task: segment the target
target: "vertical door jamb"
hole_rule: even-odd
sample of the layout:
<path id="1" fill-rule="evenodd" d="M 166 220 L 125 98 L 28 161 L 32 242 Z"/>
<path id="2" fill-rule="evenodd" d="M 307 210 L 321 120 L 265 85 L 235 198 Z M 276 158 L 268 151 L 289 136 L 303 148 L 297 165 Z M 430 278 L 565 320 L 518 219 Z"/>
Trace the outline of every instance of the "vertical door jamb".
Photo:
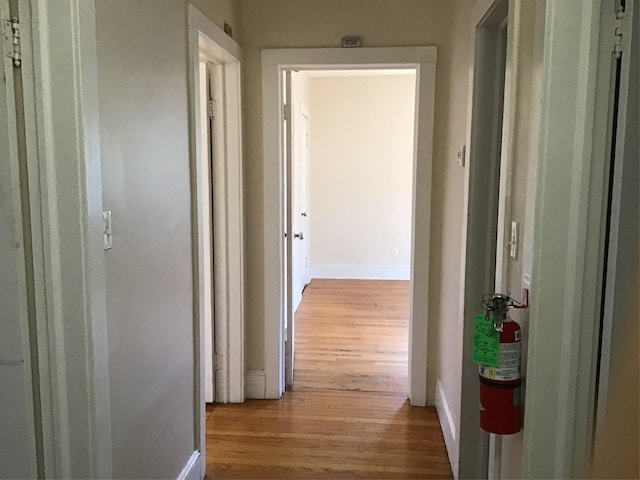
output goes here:
<path id="1" fill-rule="evenodd" d="M 501 76 L 501 28 L 509 11 L 509 0 L 486 0 L 477 4 L 472 13 L 471 28 L 472 52 L 470 75 L 467 141 L 469 148 L 469 160 L 465 175 L 465 210 L 463 232 L 460 316 L 463 320 L 461 396 L 461 410 L 457 448 L 452 463 L 453 471 L 461 478 L 488 478 L 490 440 L 488 434 L 479 428 L 479 390 L 477 384 L 477 367 L 471 361 L 473 330 L 473 318 L 485 293 L 491 293 L 496 287 L 496 276 L 502 278 L 503 263 L 496 264 L 497 249 L 501 248 L 498 233 L 501 228 L 498 218 L 500 203 L 505 201 L 504 190 L 500 191 L 501 175 L 501 151 L 504 147 L 503 119 L 505 115 L 503 102 L 504 80 Z M 499 446 L 493 441 L 491 447 L 494 460 L 492 464 L 496 467 L 496 445 L 499 455 Z"/>
<path id="2" fill-rule="evenodd" d="M 22 76 L 25 107 L 25 129 L 32 238 L 34 295 L 37 340 L 44 477 L 112 478 L 111 422 L 105 272 L 103 245 L 102 185 L 94 1 L 64 0 L 51 7 L 48 2 L 39 0 L 18 0 L 21 20 Z"/>
<path id="3" fill-rule="evenodd" d="M 240 403 L 245 399 L 244 327 L 243 203 L 242 180 L 241 89 L 240 80 L 243 52 L 241 47 L 195 7 L 189 4 L 188 9 L 189 37 L 189 104 L 191 124 L 190 132 L 192 207 L 192 220 L 194 227 L 192 234 L 194 297 L 195 362 L 194 383 L 195 450 L 200 466 L 199 475 L 204 478 L 206 466 L 205 407 L 205 362 L 212 359 L 204 359 L 204 319 L 202 315 L 202 269 L 200 265 L 199 222 L 201 196 L 200 175 L 197 153 L 201 139 L 199 94 L 200 90 L 199 65 L 201 59 L 222 65 L 219 80 L 223 91 L 220 108 L 224 111 L 224 125 L 220 147 L 223 155 L 214 166 L 214 225 L 216 268 L 214 283 L 215 295 L 215 331 L 216 343 L 223 348 L 217 367 L 220 371 L 220 376 L 216 378 L 216 388 L 225 398 L 216 396 L 216 401 Z"/>

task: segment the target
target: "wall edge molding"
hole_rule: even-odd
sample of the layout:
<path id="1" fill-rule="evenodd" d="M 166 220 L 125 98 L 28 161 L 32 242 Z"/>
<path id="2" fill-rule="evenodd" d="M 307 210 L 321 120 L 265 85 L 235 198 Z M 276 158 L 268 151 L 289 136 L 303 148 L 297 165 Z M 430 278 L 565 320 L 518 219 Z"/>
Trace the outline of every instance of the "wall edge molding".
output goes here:
<path id="1" fill-rule="evenodd" d="M 410 280 L 410 265 L 384 265 L 330 264 L 309 265 L 309 273 L 311 278 L 338 279 L 355 279 L 388 280 Z"/>
<path id="2" fill-rule="evenodd" d="M 458 480 L 458 460 L 459 446 L 456 440 L 456 428 L 455 424 L 444 389 L 439 378 L 436 382 L 436 394 L 435 405 L 444 439 L 448 457 L 454 478 Z"/>

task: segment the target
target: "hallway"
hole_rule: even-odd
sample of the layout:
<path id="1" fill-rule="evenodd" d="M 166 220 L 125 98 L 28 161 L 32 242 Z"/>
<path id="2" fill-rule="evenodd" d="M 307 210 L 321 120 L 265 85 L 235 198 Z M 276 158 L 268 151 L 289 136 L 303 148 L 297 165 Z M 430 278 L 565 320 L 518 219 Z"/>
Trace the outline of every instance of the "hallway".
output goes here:
<path id="1" fill-rule="evenodd" d="M 305 290 L 302 302 L 296 314 L 296 345 L 294 387 L 279 401 L 252 400 L 240 405 L 217 405 L 207 409 L 207 478 L 452 478 L 435 408 L 410 407 L 407 397 L 408 381 L 407 366 L 409 283 L 401 281 L 321 280 L 315 279 Z"/>

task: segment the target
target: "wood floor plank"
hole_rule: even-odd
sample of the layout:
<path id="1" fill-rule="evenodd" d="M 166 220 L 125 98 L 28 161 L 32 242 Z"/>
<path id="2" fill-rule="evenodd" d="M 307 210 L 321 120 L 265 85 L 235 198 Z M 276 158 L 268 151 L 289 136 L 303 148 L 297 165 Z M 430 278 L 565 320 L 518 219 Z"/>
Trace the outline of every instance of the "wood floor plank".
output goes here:
<path id="1" fill-rule="evenodd" d="M 452 478 L 436 411 L 432 408 L 412 407 L 407 400 L 408 382 L 408 282 L 394 281 L 314 280 L 305 290 L 301 305 L 296 313 L 296 347 L 294 387 L 278 401 L 252 400 L 244 404 L 208 406 L 206 425 L 207 449 L 207 477 L 212 478 L 407 478 Z"/>

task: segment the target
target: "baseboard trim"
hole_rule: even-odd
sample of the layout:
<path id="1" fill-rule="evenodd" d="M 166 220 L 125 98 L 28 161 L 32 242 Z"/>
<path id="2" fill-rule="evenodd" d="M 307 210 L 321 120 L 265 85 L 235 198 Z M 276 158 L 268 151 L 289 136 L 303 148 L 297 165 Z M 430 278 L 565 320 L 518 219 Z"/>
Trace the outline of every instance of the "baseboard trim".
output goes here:
<path id="1" fill-rule="evenodd" d="M 346 265 L 342 264 L 332 265 L 325 264 L 323 265 L 310 265 L 308 270 L 311 278 L 342 279 L 361 279 L 384 280 L 410 280 L 410 266 L 406 265 L 393 266 L 381 265 Z"/>
<path id="2" fill-rule="evenodd" d="M 458 463 L 459 446 L 456 440 L 456 426 L 448 403 L 447 398 L 440 380 L 436 380 L 436 395 L 435 404 L 441 427 L 450 464 L 454 478 L 458 478 Z"/>
<path id="3" fill-rule="evenodd" d="M 201 455 L 200 451 L 194 451 L 188 460 L 176 480 L 202 480 L 204 477 L 204 472 L 201 472 L 201 464 L 200 459 Z"/>
<path id="4" fill-rule="evenodd" d="M 266 374 L 264 370 L 247 370 L 245 379 L 246 397 L 248 399 L 266 399 Z"/>

